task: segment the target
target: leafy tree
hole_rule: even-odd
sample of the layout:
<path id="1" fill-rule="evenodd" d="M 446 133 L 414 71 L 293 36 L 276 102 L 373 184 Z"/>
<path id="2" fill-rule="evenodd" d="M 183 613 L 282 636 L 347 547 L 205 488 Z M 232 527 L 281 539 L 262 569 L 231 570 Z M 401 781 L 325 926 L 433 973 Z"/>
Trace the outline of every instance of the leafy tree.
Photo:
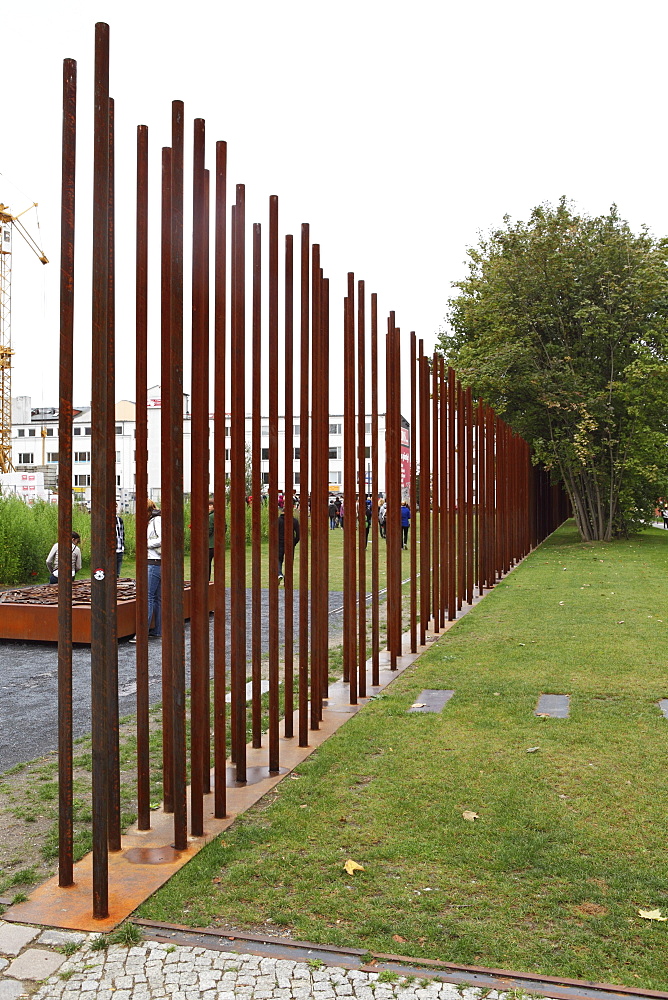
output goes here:
<path id="1" fill-rule="evenodd" d="M 595 218 L 576 214 L 564 197 L 555 208 L 547 204 L 534 208 L 528 222 L 504 220 L 504 225 L 469 250 L 468 275 L 454 285 L 460 293 L 449 301 L 450 331 L 441 333 L 439 346 L 460 377 L 533 445 L 535 460 L 543 462 L 563 483 L 570 496 L 581 538 L 606 540 L 634 529 L 650 516 L 659 496 L 668 496 L 668 239 L 654 239 L 645 228 L 635 235 L 613 205 L 608 215 Z"/>

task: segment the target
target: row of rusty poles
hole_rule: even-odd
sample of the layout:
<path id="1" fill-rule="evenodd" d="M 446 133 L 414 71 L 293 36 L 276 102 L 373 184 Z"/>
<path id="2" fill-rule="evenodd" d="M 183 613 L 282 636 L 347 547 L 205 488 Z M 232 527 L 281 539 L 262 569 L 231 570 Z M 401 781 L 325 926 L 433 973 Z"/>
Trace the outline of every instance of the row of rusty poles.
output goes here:
<path id="1" fill-rule="evenodd" d="M 205 121 L 196 119 L 193 134 L 190 759 L 187 740 L 184 618 L 184 107 L 173 102 L 171 145 L 161 150 L 161 256 L 160 257 L 163 810 L 173 814 L 175 849 L 204 833 L 206 797 L 211 792 L 211 665 L 209 660 L 209 591 L 213 589 L 213 811 L 217 818 L 227 815 L 226 661 L 229 659 L 230 748 L 235 783 L 247 782 L 246 387 L 247 318 L 245 185 L 237 184 L 232 208 L 228 258 L 227 149 L 224 142 L 215 143 L 214 372 L 209 372 L 210 173 L 205 169 Z M 371 687 L 379 685 L 379 463 L 385 461 L 387 520 L 387 645 L 392 670 L 402 653 L 402 500 L 408 499 L 414 524 L 410 547 L 409 625 L 411 650 L 424 643 L 428 626 L 437 632 L 567 515 L 562 498 L 540 470 L 532 470 L 526 445 L 480 401 L 475 409 L 470 395 L 437 355 L 430 361 L 410 334 L 410 429 L 401 426 L 401 336 L 393 312 L 385 338 L 385 455 L 379 453 L 377 295 L 372 294 L 369 337 L 364 282 L 349 274 L 342 329 L 344 330 L 344 677 L 352 704 L 367 695 L 367 535 L 371 532 Z M 284 541 L 284 735 L 308 747 L 308 730 L 319 728 L 328 694 L 329 285 L 321 267 L 320 248 L 302 225 L 299 262 L 295 262 L 293 236 L 286 236 L 284 249 L 285 507 L 280 533 L 278 516 L 279 348 L 279 263 L 278 197 L 269 198 L 267 357 L 262 356 L 262 266 L 261 224 L 254 224 L 252 241 L 251 418 L 253 452 L 251 575 L 251 745 L 262 746 L 261 648 L 258 641 L 262 625 L 260 553 L 261 388 L 267 375 L 269 511 L 268 580 L 268 772 L 279 772 L 279 533 Z M 108 912 L 108 852 L 120 850 L 115 558 L 115 492 L 114 444 L 114 178 L 113 102 L 109 99 L 109 33 L 106 24 L 96 25 L 93 304 L 93 580 L 92 579 L 93 915 L 104 918 Z M 137 380 L 137 780 L 139 829 L 149 829 L 147 372 L 148 280 L 148 128 L 137 127 L 136 381 Z M 71 480 L 72 348 L 76 98 L 76 65 L 67 59 L 64 72 L 60 384 L 61 477 Z M 61 573 L 59 626 L 60 885 L 72 885 L 72 594 L 69 572 Z M 214 559 L 217 586 L 209 588 L 209 382 L 214 381 Z M 298 581 L 293 576 L 294 419 L 297 395 L 299 413 L 300 564 Z M 63 489 L 59 508 L 59 566 L 70 568 L 71 493 Z M 297 710 L 293 721 L 295 626 L 292 593 L 299 584 Z M 370 354 L 371 427 L 370 467 L 366 465 L 367 353 Z M 294 266 L 299 268 L 299 345 L 294 347 Z M 226 524 L 226 445 L 230 427 L 230 525 Z M 230 546 L 229 614 L 226 605 L 225 547 Z M 420 553 L 418 574 L 416 508 L 420 502 Z M 186 774 L 191 776 L 190 816 L 186 799 Z M 370 479 L 371 518 L 367 520 L 367 480 Z M 299 385 L 292 375 L 299 354 Z M 230 622 L 230 650 L 226 649 L 226 623 Z"/>

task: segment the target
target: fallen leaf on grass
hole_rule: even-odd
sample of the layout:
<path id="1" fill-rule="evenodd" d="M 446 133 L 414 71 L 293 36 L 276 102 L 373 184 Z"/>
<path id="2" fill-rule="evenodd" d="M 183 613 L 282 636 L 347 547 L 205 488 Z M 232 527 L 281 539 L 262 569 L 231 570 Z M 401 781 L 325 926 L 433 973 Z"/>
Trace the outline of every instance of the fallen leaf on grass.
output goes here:
<path id="1" fill-rule="evenodd" d="M 536 717 L 541 718 L 549 718 L 551 717 L 549 713 L 536 713 Z"/>
<path id="2" fill-rule="evenodd" d="M 426 707 L 426 703 L 415 703 L 411 705 L 411 709 L 416 709 L 424 707 Z"/>
<path id="3" fill-rule="evenodd" d="M 223 881 L 221 877 L 213 877 L 211 882 L 217 884 Z"/>
<path id="4" fill-rule="evenodd" d="M 406 943 L 406 939 L 397 934 L 396 934 L 392 936 L 392 940 L 398 943 Z"/>
<path id="5" fill-rule="evenodd" d="M 663 921 L 667 921 L 668 917 L 662 916 L 660 909 L 648 910 L 639 909 L 638 914 L 643 918 L 649 920 Z"/>
<path id="6" fill-rule="evenodd" d="M 472 822 L 479 818 L 479 815 L 475 812 L 469 810 L 466 810 L 462 813 L 462 817 L 466 820 Z"/>
<path id="7" fill-rule="evenodd" d="M 541 748 L 537 746 L 535 747 L 527 748 L 526 752 L 528 753 L 532 753 L 536 752 Z"/>
<path id="8" fill-rule="evenodd" d="M 622 621 L 618 621 L 617 624 L 624 624 L 624 620 L 620 620 Z"/>
<path id="9" fill-rule="evenodd" d="M 364 870 L 364 867 L 360 865 L 352 859 L 349 859 L 345 862 L 344 867 L 345 871 L 350 875 L 352 875 L 354 871 L 360 870 L 360 871 Z"/>

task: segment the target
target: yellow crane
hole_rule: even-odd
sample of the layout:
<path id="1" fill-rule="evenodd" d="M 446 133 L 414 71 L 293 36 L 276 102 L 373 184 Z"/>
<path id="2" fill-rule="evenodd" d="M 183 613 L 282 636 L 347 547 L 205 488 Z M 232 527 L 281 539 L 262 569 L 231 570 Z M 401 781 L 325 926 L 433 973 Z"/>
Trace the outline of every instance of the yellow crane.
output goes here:
<path id="1" fill-rule="evenodd" d="M 49 261 L 19 219 L 38 204 L 34 203 L 16 215 L 12 214 L 7 206 L 0 202 L 0 473 L 13 471 L 11 439 L 11 360 L 13 353 L 11 342 L 11 285 L 12 263 L 12 237 L 14 228 L 19 233 L 44 265 Z"/>

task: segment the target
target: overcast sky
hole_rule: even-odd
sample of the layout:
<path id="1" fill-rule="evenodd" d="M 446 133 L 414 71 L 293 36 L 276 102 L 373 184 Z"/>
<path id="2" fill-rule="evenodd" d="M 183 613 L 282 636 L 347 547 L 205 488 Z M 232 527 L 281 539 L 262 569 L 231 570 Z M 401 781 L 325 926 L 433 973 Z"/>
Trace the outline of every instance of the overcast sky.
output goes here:
<path id="1" fill-rule="evenodd" d="M 345 274 L 351 270 L 378 294 L 381 323 L 392 308 L 403 335 L 414 329 L 431 351 L 454 282 L 465 274 L 466 249 L 506 214 L 525 219 L 534 205 L 566 195 L 588 214 L 605 213 L 614 201 L 635 230 L 645 222 L 657 236 L 668 233 L 666 198 L 666 127 L 665 46 L 668 6 L 658 0 L 639 0 L 633 5 L 606 0 L 435 2 L 260 0 L 176 3 L 37 0 L 29 4 L 6 0 L 2 6 L 2 134 L 0 142 L 0 200 L 17 213 L 35 200 L 40 206 L 23 219 L 52 262 L 44 267 L 16 237 L 13 258 L 13 395 L 31 395 L 35 406 L 58 402 L 58 308 L 62 59 L 78 60 L 79 90 L 75 403 L 90 399 L 90 228 L 92 84 L 94 23 L 104 19 L 111 28 L 111 93 L 116 103 L 117 169 L 117 398 L 134 398 L 134 188 L 136 124 L 149 125 L 153 191 L 158 189 L 160 148 L 168 143 L 172 99 L 185 101 L 188 150 L 195 116 L 206 118 L 209 167 L 217 138 L 228 140 L 230 201 L 237 181 L 247 184 L 247 221 L 267 223 L 269 194 L 278 194 L 280 230 L 298 235 L 301 222 L 309 221 L 331 288 L 331 333 L 334 356 L 341 355 Z M 158 203 L 152 202 L 152 275 L 150 380 L 158 382 Z"/>

